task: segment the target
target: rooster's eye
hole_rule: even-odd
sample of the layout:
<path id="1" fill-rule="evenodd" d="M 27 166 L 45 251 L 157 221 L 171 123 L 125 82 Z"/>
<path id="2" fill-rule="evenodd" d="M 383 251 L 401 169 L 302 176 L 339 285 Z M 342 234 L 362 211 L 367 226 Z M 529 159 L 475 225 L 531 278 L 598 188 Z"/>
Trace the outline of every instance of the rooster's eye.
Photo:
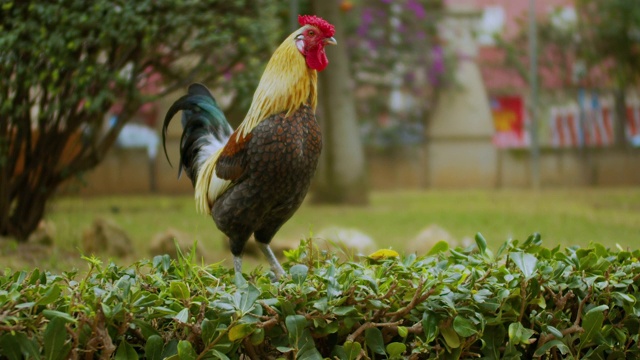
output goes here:
<path id="1" fill-rule="evenodd" d="M 314 36 L 315 34 L 316 33 L 312 30 L 311 29 L 308 33 L 309 36 Z"/>

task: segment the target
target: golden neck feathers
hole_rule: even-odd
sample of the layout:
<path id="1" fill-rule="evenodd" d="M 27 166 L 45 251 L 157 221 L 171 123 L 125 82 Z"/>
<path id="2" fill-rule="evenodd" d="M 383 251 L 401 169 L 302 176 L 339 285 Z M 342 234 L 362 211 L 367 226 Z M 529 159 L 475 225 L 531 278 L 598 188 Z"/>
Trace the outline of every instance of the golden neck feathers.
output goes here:
<path id="1" fill-rule="evenodd" d="M 306 103 L 315 111 L 317 103 L 317 71 L 312 69 L 307 66 L 305 59 L 295 45 L 295 37 L 298 32 L 294 32 L 277 48 L 268 63 L 253 97 L 251 106 L 245 118 L 239 127 L 237 133 L 238 137 L 244 137 L 251 132 L 258 123 L 269 116 L 286 111 L 288 116 L 293 113 Z"/>

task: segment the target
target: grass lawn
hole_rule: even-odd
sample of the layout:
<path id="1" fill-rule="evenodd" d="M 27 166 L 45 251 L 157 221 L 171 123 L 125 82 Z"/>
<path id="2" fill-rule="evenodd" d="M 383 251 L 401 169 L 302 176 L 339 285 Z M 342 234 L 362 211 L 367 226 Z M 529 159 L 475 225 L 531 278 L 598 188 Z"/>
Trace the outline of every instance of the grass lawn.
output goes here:
<path id="1" fill-rule="evenodd" d="M 446 229 L 456 238 L 471 237 L 481 231 L 494 251 L 507 238 L 524 239 L 533 232 L 540 232 L 545 246 L 587 245 L 590 241 L 599 242 L 611 247 L 618 245 L 635 249 L 640 247 L 640 188 L 604 189 L 581 189 L 545 190 L 537 193 L 521 190 L 483 191 L 475 190 L 379 192 L 371 194 L 371 205 L 364 207 L 323 206 L 304 205 L 275 237 L 274 242 L 284 239 L 297 240 L 330 226 L 356 228 L 372 237 L 381 248 L 391 247 L 400 250 L 422 230 L 433 223 Z M 56 248 L 45 257 L 35 257 L 31 250 L 16 251 L 16 246 L 4 243 L 0 247 L 0 264 L 12 268 L 27 268 L 35 266 L 55 270 L 63 270 L 83 265 L 79 251 L 83 230 L 89 227 L 95 218 L 102 217 L 113 220 L 129 234 L 134 244 L 134 254 L 120 262 L 126 263 L 148 257 L 148 245 L 153 235 L 172 227 L 189 233 L 206 249 L 207 261 L 228 260 L 231 256 L 222 246 L 222 234 L 218 232 L 211 218 L 196 214 L 192 196 L 136 196 L 131 197 L 61 198 L 53 202 L 46 217 L 56 225 Z"/>

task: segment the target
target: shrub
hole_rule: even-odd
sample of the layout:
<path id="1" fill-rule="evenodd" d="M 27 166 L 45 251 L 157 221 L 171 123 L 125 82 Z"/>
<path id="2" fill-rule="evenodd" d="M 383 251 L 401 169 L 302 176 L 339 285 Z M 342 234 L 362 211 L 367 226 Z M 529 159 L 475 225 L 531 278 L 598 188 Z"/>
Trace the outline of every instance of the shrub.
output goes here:
<path id="1" fill-rule="evenodd" d="M 8 270 L 0 278 L 0 357 L 9 359 L 34 358 L 60 359 L 69 358 L 179 359 L 300 358 L 378 359 L 477 358 L 489 359 L 550 358 L 637 358 L 640 353 L 638 338 L 640 310 L 636 301 L 640 276 L 639 251 L 610 250 L 596 243 L 586 248 L 544 248 L 537 234 L 523 242 L 508 240 L 494 255 L 480 234 L 475 247 L 450 249 L 446 243 L 438 243 L 427 257 L 401 256 L 390 250 L 380 250 L 364 260 L 344 262 L 325 252 L 318 252 L 309 241 L 286 254 L 288 276 L 275 284 L 259 269 L 243 277 L 218 264 L 203 266 L 194 264 L 193 254 L 174 260 L 165 255 L 124 268 L 113 264 L 104 266 L 95 258 L 87 258 L 91 269 L 85 274 L 70 272 L 58 275 L 38 270 L 13 272 Z"/>

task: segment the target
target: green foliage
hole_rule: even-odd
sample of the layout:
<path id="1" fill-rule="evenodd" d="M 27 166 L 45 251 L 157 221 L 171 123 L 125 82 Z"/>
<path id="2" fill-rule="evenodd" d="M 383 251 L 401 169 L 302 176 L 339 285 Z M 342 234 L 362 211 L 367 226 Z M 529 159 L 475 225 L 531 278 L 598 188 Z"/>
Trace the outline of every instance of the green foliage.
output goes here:
<path id="1" fill-rule="evenodd" d="M 587 65 L 591 67 L 601 66 L 608 71 L 614 80 L 616 85 L 623 88 L 635 82 L 640 79 L 640 69 L 638 61 L 640 54 L 640 8 L 636 0 L 577 0 L 577 4 L 579 15 L 579 24 L 578 28 L 579 40 L 579 56 L 586 61 Z"/>
<path id="2" fill-rule="evenodd" d="M 260 0 L 210 0 L 194 1 L 150 0 L 34 1 L 3 1 L 0 11 L 0 148 L 0 235 L 15 237 L 22 242 L 35 229 L 42 216 L 46 202 L 63 182 L 96 166 L 114 143 L 121 129 L 136 113 L 143 104 L 195 81 L 204 82 L 216 87 L 225 87 L 246 102 L 250 101 L 249 90 L 254 88 L 264 64 L 283 35 L 278 16 L 285 4 Z M 117 121 L 107 123 L 109 111 L 116 112 Z"/>
<path id="3" fill-rule="evenodd" d="M 476 247 L 458 248 L 423 257 L 413 255 L 366 258 L 361 262 L 343 262 L 307 243 L 287 253 L 288 276 L 275 284 L 259 269 L 245 278 L 218 264 L 199 266 L 193 263 L 194 254 L 174 261 L 163 255 L 125 268 L 111 264 L 104 266 L 96 258 L 86 258 L 92 268 L 82 276 L 73 272 L 58 275 L 37 270 L 4 273 L 0 278 L 0 356 L 10 359 L 31 358 L 61 359 L 73 356 L 132 359 L 238 359 L 242 353 L 252 358 L 341 359 L 463 358 L 504 359 L 550 357 L 570 359 L 585 358 L 639 358 L 638 335 L 640 323 L 637 299 L 640 283 L 640 251 L 610 250 L 596 243 L 586 248 L 544 248 L 537 233 L 522 243 L 509 239 L 493 254 L 480 234 L 476 238 Z"/>
<path id="4" fill-rule="evenodd" d="M 577 16 L 575 21 L 556 21 L 561 19 L 559 8 L 544 18 L 537 18 L 537 37 L 540 51 L 538 55 L 540 72 L 551 71 L 559 74 L 565 87 L 580 85 L 593 86 L 603 89 L 610 87 L 626 88 L 640 79 L 640 68 L 637 63 L 640 52 L 640 7 L 637 0 L 575 0 Z M 524 16 L 518 35 L 513 39 L 505 39 L 500 36 L 497 37 L 498 46 L 506 51 L 505 64 L 517 71 L 523 81 L 529 81 L 526 62 L 528 55 L 528 20 Z M 602 73 L 607 73 L 610 78 L 603 78 Z"/>

